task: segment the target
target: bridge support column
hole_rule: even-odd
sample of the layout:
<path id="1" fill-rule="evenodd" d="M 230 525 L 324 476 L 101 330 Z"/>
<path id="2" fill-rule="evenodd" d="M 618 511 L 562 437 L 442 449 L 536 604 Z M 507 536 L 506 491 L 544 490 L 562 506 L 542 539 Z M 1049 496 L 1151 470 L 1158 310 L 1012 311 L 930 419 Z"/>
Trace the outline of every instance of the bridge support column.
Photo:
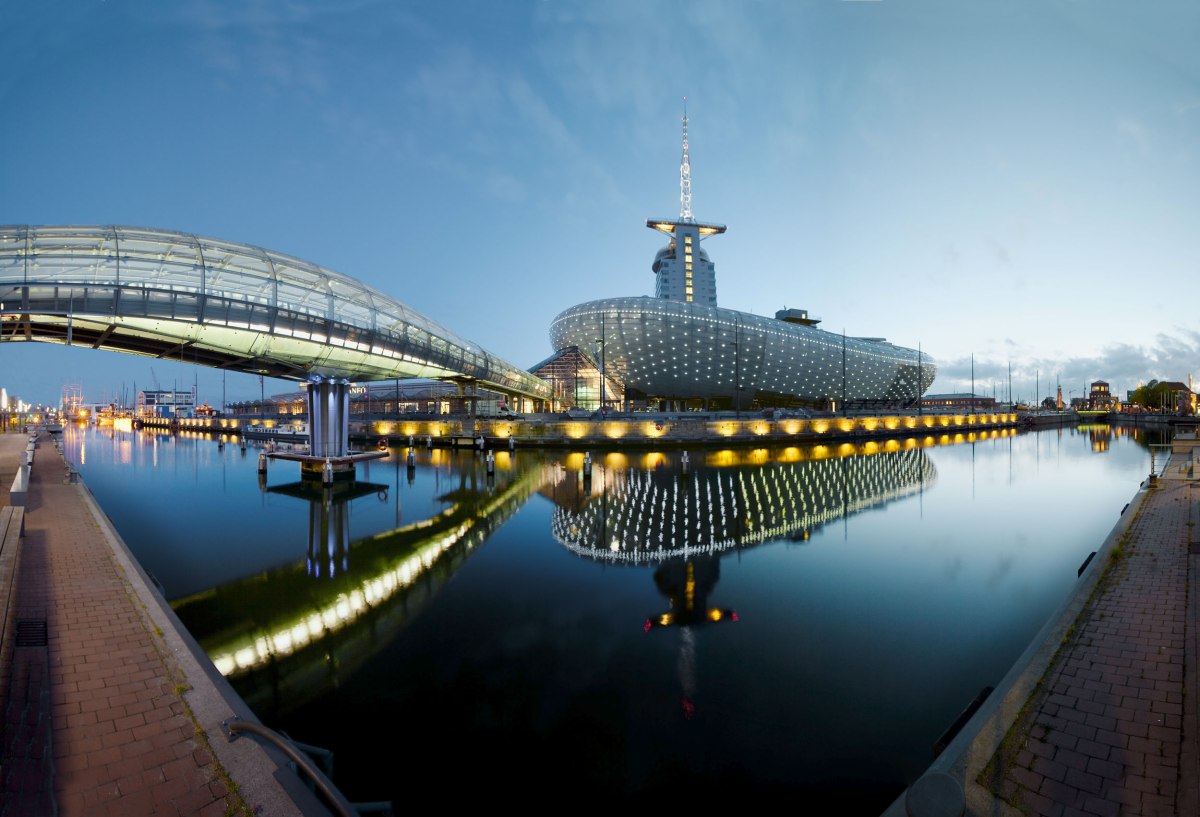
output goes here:
<path id="1" fill-rule="evenodd" d="M 309 422 L 309 455 L 313 457 L 346 457 L 349 453 L 349 382 L 345 380 L 324 378 L 307 383 L 307 403 Z"/>

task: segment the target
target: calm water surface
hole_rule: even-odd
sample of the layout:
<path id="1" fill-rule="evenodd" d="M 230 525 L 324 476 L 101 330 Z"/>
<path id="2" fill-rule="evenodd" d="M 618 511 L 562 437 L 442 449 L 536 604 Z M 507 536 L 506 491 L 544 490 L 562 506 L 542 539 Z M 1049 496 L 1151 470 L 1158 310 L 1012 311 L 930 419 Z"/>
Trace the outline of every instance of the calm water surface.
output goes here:
<path id="1" fill-rule="evenodd" d="M 397 812 L 449 778 L 457 783 L 444 793 L 459 805 L 636 800 L 688 807 L 765 794 L 843 799 L 842 813 L 877 815 L 929 766 L 933 744 L 982 688 L 996 685 L 1076 583 L 1077 568 L 1106 537 L 1150 470 L 1149 441 L 1141 431 L 1102 426 L 847 446 L 643 452 L 592 452 L 591 477 L 584 478 L 584 451 L 498 451 L 493 472 L 475 451 L 434 450 L 393 448 L 388 458 L 359 466 L 356 482 L 333 491 L 300 483 L 298 464 L 278 461 L 259 474 L 257 450 L 210 437 L 71 428 L 64 449 L 135 555 L 160 584 L 176 612 L 264 723 L 298 740 L 334 751 L 336 783 L 354 801 L 392 801 Z"/>

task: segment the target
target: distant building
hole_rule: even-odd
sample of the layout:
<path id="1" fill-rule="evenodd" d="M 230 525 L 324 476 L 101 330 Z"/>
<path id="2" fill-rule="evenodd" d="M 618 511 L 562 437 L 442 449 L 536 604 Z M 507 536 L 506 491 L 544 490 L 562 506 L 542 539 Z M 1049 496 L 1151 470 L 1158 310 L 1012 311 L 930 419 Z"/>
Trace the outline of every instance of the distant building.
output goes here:
<path id="1" fill-rule="evenodd" d="M 952 394 L 930 394 L 921 398 L 920 403 L 921 408 L 959 410 L 995 410 L 997 406 L 995 398 L 968 393 L 956 393 Z"/>
<path id="2" fill-rule="evenodd" d="M 147 390 L 138 393 L 136 416 L 142 418 L 160 417 L 165 418 L 191 418 L 195 416 L 195 394 L 191 391 L 161 390 Z"/>
<path id="3" fill-rule="evenodd" d="M 1196 395 L 1187 384 L 1177 381 L 1165 381 L 1158 384 L 1158 389 L 1165 391 L 1167 395 L 1165 399 L 1163 408 L 1169 411 L 1174 411 L 1185 414 L 1196 414 Z"/>
<path id="4" fill-rule="evenodd" d="M 1108 382 L 1098 380 L 1091 384 L 1088 400 L 1088 407 L 1093 410 L 1100 410 L 1109 411 L 1113 410 L 1116 401 L 1114 396 L 1110 391 Z"/>

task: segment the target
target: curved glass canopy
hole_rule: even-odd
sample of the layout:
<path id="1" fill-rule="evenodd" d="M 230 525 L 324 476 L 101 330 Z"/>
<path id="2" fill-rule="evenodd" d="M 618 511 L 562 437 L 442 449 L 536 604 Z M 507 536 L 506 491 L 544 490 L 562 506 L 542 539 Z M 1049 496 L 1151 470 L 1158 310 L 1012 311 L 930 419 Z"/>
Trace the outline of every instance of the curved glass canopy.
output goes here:
<path id="1" fill-rule="evenodd" d="M 550 397 L 550 388 L 543 380 L 488 352 L 378 290 L 338 272 L 262 248 L 174 231 L 125 226 L 46 226 L 0 225 L 0 339 L 53 342 L 153 356 L 294 380 L 339 379 L 362 381 L 416 378 L 458 380 L 539 399 Z"/>

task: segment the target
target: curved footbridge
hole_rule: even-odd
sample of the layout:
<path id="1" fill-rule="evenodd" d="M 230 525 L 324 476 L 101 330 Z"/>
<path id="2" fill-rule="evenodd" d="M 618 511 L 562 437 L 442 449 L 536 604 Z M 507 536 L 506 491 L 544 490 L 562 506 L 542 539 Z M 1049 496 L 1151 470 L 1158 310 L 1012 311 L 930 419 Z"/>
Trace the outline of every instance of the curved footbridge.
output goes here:
<path id="1" fill-rule="evenodd" d="M 351 454 L 348 441 L 349 393 L 351 381 L 427 378 L 456 382 L 462 390 L 485 389 L 542 403 L 551 396 L 550 384 L 467 340 L 380 291 L 347 276 L 294 257 L 253 246 L 172 231 L 128 226 L 48 226 L 0 225 L 0 341 L 37 341 L 129 353 L 306 383 L 310 442 L 306 468 L 353 468 L 353 460 L 383 455 L 378 452 Z"/>

